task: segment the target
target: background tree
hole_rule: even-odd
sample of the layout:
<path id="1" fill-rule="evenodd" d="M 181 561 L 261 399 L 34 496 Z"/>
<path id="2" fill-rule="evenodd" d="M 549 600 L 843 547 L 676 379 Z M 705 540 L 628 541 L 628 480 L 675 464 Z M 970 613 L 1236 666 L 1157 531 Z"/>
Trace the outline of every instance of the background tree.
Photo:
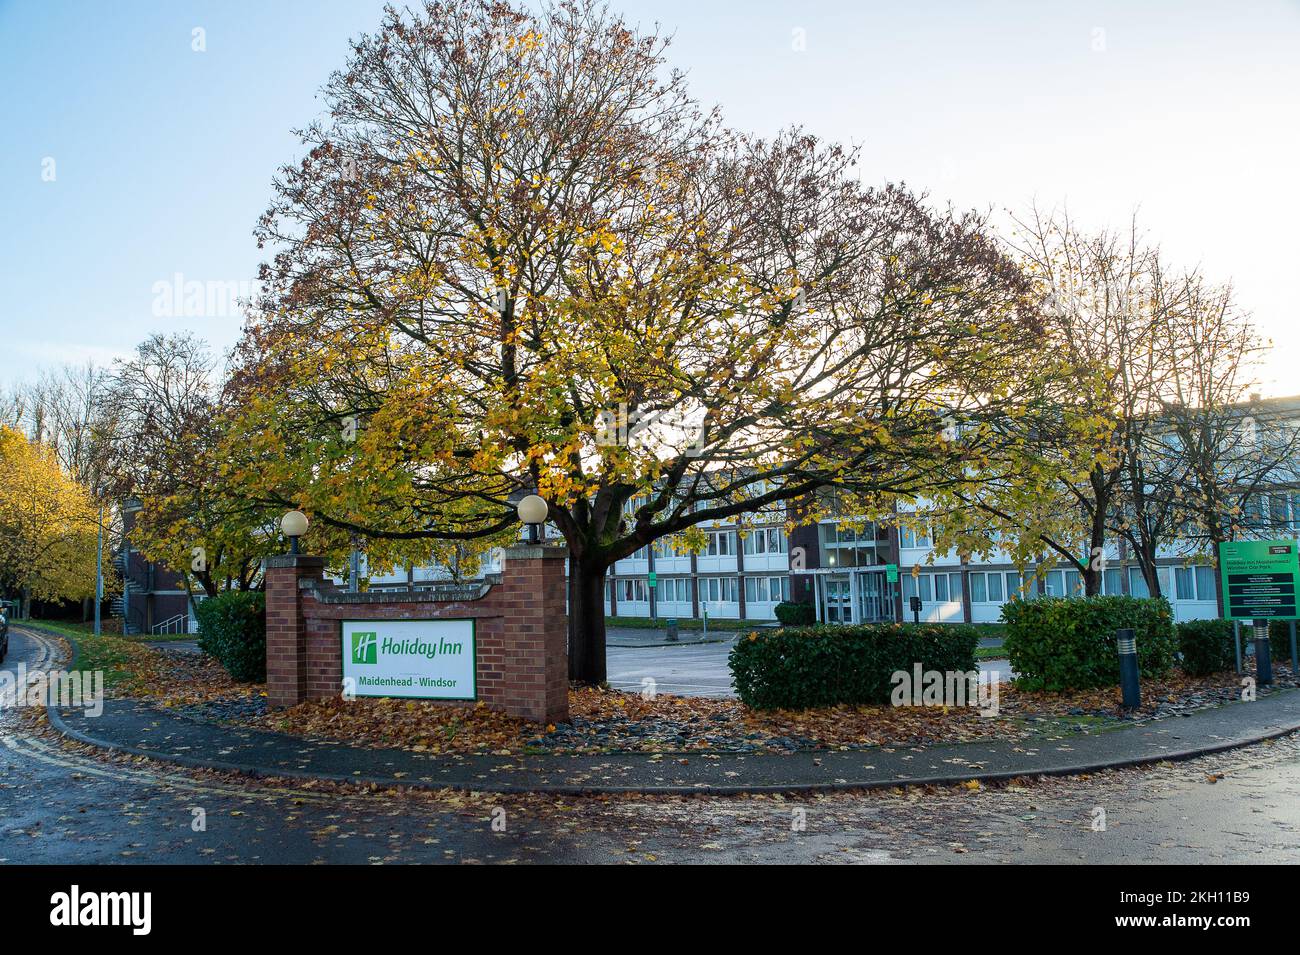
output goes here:
<path id="1" fill-rule="evenodd" d="M 993 475 L 1014 484 L 1013 450 L 1027 432 L 1045 365 L 1029 285 L 975 216 L 935 212 L 901 187 L 862 187 L 851 154 L 795 129 L 766 142 L 732 132 L 690 100 L 680 74 L 664 72 L 663 38 L 636 31 L 595 3 L 568 3 L 531 13 L 499 2 L 429 3 L 419 15 L 390 11 L 379 33 L 356 41 L 350 61 L 325 87 L 330 119 L 303 132 L 307 157 L 282 172 L 258 238 L 278 250 L 262 274 L 269 291 L 242 344 L 230 395 L 239 417 L 225 445 L 244 495 L 261 503 L 304 506 L 325 524 L 381 541 L 492 544 L 517 537 L 512 500 L 536 490 L 570 553 L 570 659 L 574 679 L 600 681 L 605 674 L 603 581 L 612 563 L 663 536 L 690 537 L 696 527 L 835 489 L 841 507 L 887 509 L 895 496 L 949 494 Z"/>
<path id="2" fill-rule="evenodd" d="M 1269 346 L 1236 302 L 1230 286 L 1215 286 L 1194 273 L 1186 281 L 1187 291 L 1180 308 L 1170 316 L 1171 332 L 1178 343 L 1179 361 L 1148 450 L 1149 474 L 1141 501 L 1146 512 L 1159 517 L 1168 534 L 1163 540 L 1152 533 L 1144 541 L 1147 559 L 1153 559 L 1156 545 L 1180 541 L 1189 556 L 1218 560 L 1219 544 L 1235 539 L 1295 535 L 1290 522 L 1289 499 L 1300 480 L 1300 433 L 1294 419 L 1294 408 L 1263 400 L 1252 392 L 1259 360 Z"/>
<path id="3" fill-rule="evenodd" d="M 21 599 L 23 616 L 28 616 L 31 600 L 80 600 L 95 593 L 96 510 L 89 492 L 63 471 L 51 447 L 30 442 L 20 431 L 0 424 L 0 467 L 5 477 L 0 483 L 0 587 Z"/>
<path id="4" fill-rule="evenodd" d="M 260 558 L 278 549 L 278 515 L 241 498 L 224 479 L 223 463 L 215 452 L 220 444 L 220 372 L 205 343 L 188 333 L 169 336 L 154 335 L 138 346 L 135 358 L 114 364 L 105 399 L 119 438 L 110 474 L 112 490 L 117 498 L 137 497 L 142 505 L 130 533 L 131 543 L 151 560 L 166 564 L 210 597 L 227 588 L 252 589 L 260 579 Z"/>

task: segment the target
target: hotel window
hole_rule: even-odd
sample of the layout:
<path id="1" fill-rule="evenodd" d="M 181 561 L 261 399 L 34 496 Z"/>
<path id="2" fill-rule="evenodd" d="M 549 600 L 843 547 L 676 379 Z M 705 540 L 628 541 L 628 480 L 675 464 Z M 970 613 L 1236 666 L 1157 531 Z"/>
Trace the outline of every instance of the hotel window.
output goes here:
<path id="1" fill-rule="evenodd" d="M 658 582 L 657 595 L 659 600 L 665 602 L 690 602 L 689 586 L 690 578 L 660 578 Z"/>
<path id="2" fill-rule="evenodd" d="M 962 603 L 962 589 L 960 573 L 939 573 L 933 575 L 934 579 L 933 583 L 936 602 L 947 602 Z"/>
<path id="3" fill-rule="evenodd" d="M 1217 599 L 1215 569 L 1208 566 L 1196 566 L 1192 567 L 1174 567 L 1174 594 L 1178 600 L 1191 600 L 1212 601 Z"/>
<path id="4" fill-rule="evenodd" d="M 667 602 L 673 602 L 677 600 L 676 591 L 676 587 L 681 578 L 659 578 L 657 585 L 656 592 L 657 599 L 660 603 Z"/>
<path id="5" fill-rule="evenodd" d="M 725 602 L 738 602 L 738 589 L 737 578 L 719 578 L 713 577 L 701 579 L 701 592 L 705 600 L 710 603 Z"/>
<path id="6" fill-rule="evenodd" d="M 735 531 L 725 531 L 721 532 L 709 532 L 706 552 L 708 556 L 727 556 L 735 554 Z"/>
<path id="7" fill-rule="evenodd" d="M 925 574 L 915 577 L 909 574 L 902 577 L 903 593 L 906 611 L 906 606 L 912 596 L 920 596 L 923 603 L 933 602 L 933 595 L 931 575 Z"/>
<path id="8" fill-rule="evenodd" d="M 646 580 L 639 579 L 626 579 L 622 581 L 622 588 L 619 593 L 619 600 L 630 602 L 644 602 L 648 600 L 648 592 Z"/>
<path id="9" fill-rule="evenodd" d="M 1065 596 L 1083 596 L 1086 590 L 1086 586 L 1082 574 L 1076 570 L 1066 570 L 1064 573 L 1065 591 Z"/>
<path id="10" fill-rule="evenodd" d="M 1024 576 L 1015 572 L 1005 573 L 1006 591 L 1009 599 L 1033 599 L 1037 594 L 1036 579 L 1031 576 Z"/>
<path id="11" fill-rule="evenodd" d="M 777 577 L 748 577 L 744 579 L 746 603 L 780 602 L 789 599 L 789 577 L 785 576 Z"/>
<path id="12" fill-rule="evenodd" d="M 744 554 L 749 555 L 780 554 L 786 553 L 786 540 L 784 531 L 779 528 L 759 528 L 751 530 L 744 540 Z"/>
<path id="13" fill-rule="evenodd" d="M 1067 596 L 1064 587 L 1063 575 L 1061 571 L 1049 571 L 1045 577 L 1045 591 L 1048 596 L 1057 597 Z"/>
<path id="14" fill-rule="evenodd" d="M 1145 598 L 1150 596 L 1149 589 L 1139 567 L 1128 567 L 1129 591 L 1131 596 Z M 1163 596 L 1167 597 L 1175 590 L 1171 586 L 1170 571 L 1176 568 L 1158 567 L 1157 572 Z M 1212 574 L 1212 568 L 1205 568 L 1209 570 Z"/>
<path id="15" fill-rule="evenodd" d="M 1197 566 L 1195 570 L 1198 595 L 1198 600 L 1207 601 L 1217 600 L 1217 587 L 1218 575 L 1215 568 L 1208 566 Z"/>
<path id="16" fill-rule="evenodd" d="M 928 548 L 932 546 L 929 527 L 917 528 L 900 526 L 900 548 Z"/>
<path id="17" fill-rule="evenodd" d="M 1003 603 L 1003 574 L 996 572 L 972 572 L 969 576 L 972 603 Z"/>
<path id="18" fill-rule="evenodd" d="M 821 524 L 819 528 L 819 540 L 821 547 L 822 565 L 826 567 L 842 567 L 871 566 L 876 564 L 875 534 L 874 525 L 868 525 L 861 530 L 857 530 L 832 524 Z"/>
<path id="19" fill-rule="evenodd" d="M 1103 593 L 1106 595 L 1120 595 L 1122 591 L 1120 572 L 1119 568 L 1108 568 L 1103 573 Z"/>
<path id="20" fill-rule="evenodd" d="M 1269 514 L 1271 526 L 1276 529 L 1284 529 L 1290 526 L 1290 520 L 1288 512 L 1288 495 L 1279 493 L 1269 495 Z"/>

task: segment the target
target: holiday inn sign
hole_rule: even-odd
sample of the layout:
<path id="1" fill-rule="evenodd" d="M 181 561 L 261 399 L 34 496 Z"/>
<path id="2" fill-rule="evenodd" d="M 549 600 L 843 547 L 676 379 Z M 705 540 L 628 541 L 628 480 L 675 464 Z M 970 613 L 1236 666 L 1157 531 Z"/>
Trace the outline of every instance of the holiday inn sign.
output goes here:
<path id="1" fill-rule="evenodd" d="M 474 621 L 469 619 L 432 619 L 428 620 L 368 620 L 342 621 L 341 628 L 344 687 L 356 696 L 472 700 L 476 698 L 475 673 L 475 638 Z"/>

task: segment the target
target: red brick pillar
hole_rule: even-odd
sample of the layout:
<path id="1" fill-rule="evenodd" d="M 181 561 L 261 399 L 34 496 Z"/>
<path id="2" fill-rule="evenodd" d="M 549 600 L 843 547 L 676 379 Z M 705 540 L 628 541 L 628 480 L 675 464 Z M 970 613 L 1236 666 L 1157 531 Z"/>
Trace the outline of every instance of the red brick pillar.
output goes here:
<path id="1" fill-rule="evenodd" d="M 506 693 L 514 702 L 511 711 L 516 715 L 542 722 L 567 722 L 569 718 L 568 701 L 568 661 L 565 562 L 566 548 L 540 545 L 518 545 L 505 549 L 502 577 L 503 598 L 501 606 L 504 614 L 502 659 Z"/>
<path id="2" fill-rule="evenodd" d="M 306 698 L 308 674 L 307 663 L 306 628 L 303 616 L 299 579 L 321 579 L 324 560 L 317 556 L 287 555 L 267 558 L 264 567 L 266 595 L 267 685 L 268 703 L 273 706 L 292 706 Z"/>

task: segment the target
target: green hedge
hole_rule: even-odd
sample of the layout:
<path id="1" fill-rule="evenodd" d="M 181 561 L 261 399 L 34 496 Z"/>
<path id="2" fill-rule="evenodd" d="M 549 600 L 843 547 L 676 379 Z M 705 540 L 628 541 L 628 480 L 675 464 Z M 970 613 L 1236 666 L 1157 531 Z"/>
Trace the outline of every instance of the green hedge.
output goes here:
<path id="1" fill-rule="evenodd" d="M 934 624 L 877 624 L 857 626 L 822 626 L 766 630 L 739 637 L 730 654 L 729 663 L 739 698 L 748 706 L 758 709 L 801 709 L 842 704 L 889 704 L 894 684 L 890 677 L 897 671 L 912 672 L 914 664 L 920 663 L 923 669 L 945 672 L 968 672 L 976 669 L 975 650 L 981 633 L 974 627 Z"/>
<path id="2" fill-rule="evenodd" d="M 1181 668 L 1190 675 L 1199 676 L 1235 669 L 1236 663 L 1232 622 L 1221 619 L 1203 619 L 1183 622 L 1177 625 L 1179 650 L 1182 656 Z"/>
<path id="3" fill-rule="evenodd" d="M 1097 596 L 1083 598 L 1042 597 L 1031 600 L 1012 600 L 1002 607 L 1007 626 L 1004 644 L 1019 686 L 1032 690 L 1088 689 L 1119 685 L 1119 665 L 1115 631 L 1131 627 L 1135 632 L 1141 677 L 1164 677 L 1172 668 L 1178 644 L 1170 606 L 1163 598 L 1139 598 L 1128 596 Z"/>
<path id="4" fill-rule="evenodd" d="M 774 608 L 774 612 L 777 619 L 783 626 L 807 626 L 815 623 L 815 610 L 813 604 L 804 602 L 796 602 L 784 601 L 777 604 Z"/>
<path id="5" fill-rule="evenodd" d="M 266 682 L 265 593 L 252 591 L 228 591 L 196 604 L 195 613 L 200 629 L 199 648 L 216 659 L 237 682 Z"/>
<path id="6" fill-rule="evenodd" d="M 1272 620 L 1270 624 L 1270 646 L 1272 658 L 1275 664 L 1280 661 L 1289 664 L 1291 657 L 1290 628 L 1291 620 Z M 1248 622 L 1243 622 L 1243 642 L 1253 640 L 1253 635 Z"/>

